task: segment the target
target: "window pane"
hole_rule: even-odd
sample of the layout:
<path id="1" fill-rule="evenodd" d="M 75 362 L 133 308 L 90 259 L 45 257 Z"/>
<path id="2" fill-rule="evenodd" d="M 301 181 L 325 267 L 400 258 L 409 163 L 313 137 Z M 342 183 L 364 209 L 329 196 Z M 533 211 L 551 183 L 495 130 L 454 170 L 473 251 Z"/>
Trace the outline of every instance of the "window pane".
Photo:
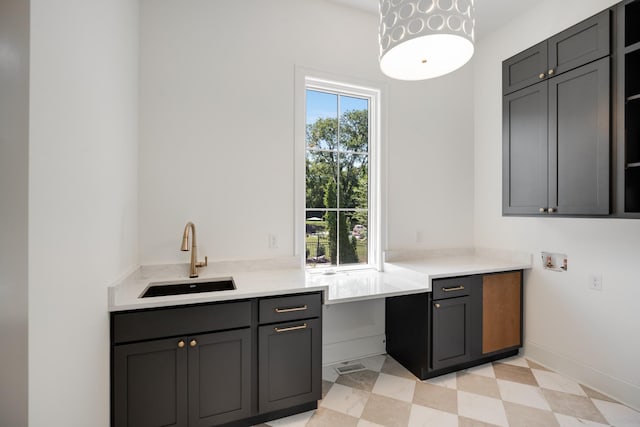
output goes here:
<path id="1" fill-rule="evenodd" d="M 340 163 L 339 208 L 357 208 L 368 209 L 368 155 L 364 154 L 344 153 L 340 152 Z"/>
<path id="2" fill-rule="evenodd" d="M 337 207 L 337 187 L 336 183 L 337 169 L 337 163 L 336 161 L 337 153 L 333 152 L 315 151 L 307 151 L 306 156 L 306 208 L 333 208 Z"/>
<path id="3" fill-rule="evenodd" d="M 368 152 L 368 140 L 369 136 L 368 123 L 369 118 L 368 113 L 368 100 L 364 99 L 345 96 L 340 96 L 340 150 L 347 151 Z"/>
<path id="4" fill-rule="evenodd" d="M 332 94 L 310 90 L 306 90 L 306 144 L 308 148 L 312 148 L 326 150 L 333 150 L 337 149 L 338 127 L 338 95 Z"/>
<path id="5" fill-rule="evenodd" d="M 340 212 L 338 216 L 338 243 L 339 265 L 357 264 L 361 263 L 357 252 L 358 246 L 356 237 L 353 233 L 354 228 L 358 229 L 354 216 L 355 212 Z"/>
<path id="6" fill-rule="evenodd" d="M 340 263 L 343 264 L 353 263 L 366 264 L 368 263 L 368 213 L 365 211 L 360 211 L 356 212 L 345 212 L 344 216 L 346 224 L 346 228 L 349 235 L 349 242 L 353 249 L 345 256 L 341 250 L 340 255 Z M 355 257 L 352 256 L 355 251 Z"/>
<path id="7" fill-rule="evenodd" d="M 330 266 L 332 263 L 330 238 L 335 235 L 336 213 L 323 211 L 306 211 L 306 262 L 307 266 Z"/>

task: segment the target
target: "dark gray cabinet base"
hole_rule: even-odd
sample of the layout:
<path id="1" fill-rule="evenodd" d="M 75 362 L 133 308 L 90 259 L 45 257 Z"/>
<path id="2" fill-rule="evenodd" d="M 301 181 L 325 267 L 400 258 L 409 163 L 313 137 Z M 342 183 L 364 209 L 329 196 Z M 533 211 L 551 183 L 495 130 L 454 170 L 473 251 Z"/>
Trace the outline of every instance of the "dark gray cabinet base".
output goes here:
<path id="1" fill-rule="evenodd" d="M 386 349 L 389 354 L 417 377 L 423 380 L 518 354 L 522 335 L 521 321 L 516 344 L 506 347 L 492 348 L 490 352 L 483 352 L 483 303 L 486 299 L 483 290 L 485 279 L 491 278 L 491 286 L 512 283 L 515 275 L 521 303 L 516 307 L 521 320 L 522 276 L 520 271 L 469 276 L 447 279 L 433 280 L 433 292 L 386 298 Z M 501 299 L 490 308 L 500 313 L 512 313 L 514 310 L 506 310 Z M 499 322 L 504 319 L 499 315 L 491 317 Z"/>
<path id="2" fill-rule="evenodd" d="M 321 396 L 321 367 L 322 337 L 321 316 L 322 292 L 287 296 L 111 313 L 112 372 L 112 427 L 167 427 L 248 426 L 314 409 Z"/>

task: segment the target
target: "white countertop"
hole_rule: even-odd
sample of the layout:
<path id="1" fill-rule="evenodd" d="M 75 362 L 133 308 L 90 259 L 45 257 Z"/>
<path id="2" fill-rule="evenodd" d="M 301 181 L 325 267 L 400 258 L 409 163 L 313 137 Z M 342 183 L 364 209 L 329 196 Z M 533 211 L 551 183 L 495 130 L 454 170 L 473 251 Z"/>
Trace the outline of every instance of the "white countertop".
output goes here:
<path id="1" fill-rule="evenodd" d="M 385 263 L 383 272 L 372 270 L 358 270 L 344 271 L 333 274 L 323 274 L 313 270 L 309 272 L 293 268 L 246 271 L 242 268 L 234 269 L 233 264 L 225 264 L 225 268 L 200 269 L 200 278 L 188 279 L 188 265 L 142 266 L 109 289 L 109 311 L 118 311 L 250 298 L 283 294 L 323 291 L 326 305 L 431 291 L 431 283 L 433 279 L 531 268 L 531 256 L 506 256 L 502 253 L 465 251 L 462 255 L 433 256 L 416 259 L 400 259 L 396 256 L 393 263 Z M 233 277 L 236 286 L 236 290 L 145 298 L 138 298 L 151 283 L 195 282 L 227 277 Z"/>

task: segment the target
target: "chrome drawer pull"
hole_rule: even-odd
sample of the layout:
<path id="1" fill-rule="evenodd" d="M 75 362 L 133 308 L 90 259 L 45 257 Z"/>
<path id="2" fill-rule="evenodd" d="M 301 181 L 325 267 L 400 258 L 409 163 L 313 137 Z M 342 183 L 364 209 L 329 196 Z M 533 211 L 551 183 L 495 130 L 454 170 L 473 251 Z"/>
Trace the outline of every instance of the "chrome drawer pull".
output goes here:
<path id="1" fill-rule="evenodd" d="M 447 292 L 458 291 L 463 290 L 466 288 L 462 285 L 458 285 L 460 286 L 447 288 L 443 287 L 442 290 L 442 291 Z"/>
<path id="2" fill-rule="evenodd" d="M 298 330 L 305 329 L 307 328 L 307 324 L 305 322 L 304 324 L 297 326 L 285 328 L 279 328 L 275 327 L 274 330 L 277 333 L 287 332 L 292 331 Z"/>
<path id="3" fill-rule="evenodd" d="M 286 313 L 291 312 L 304 311 L 308 308 L 306 304 L 304 305 L 299 307 L 287 308 L 275 308 L 275 312 L 278 313 Z"/>

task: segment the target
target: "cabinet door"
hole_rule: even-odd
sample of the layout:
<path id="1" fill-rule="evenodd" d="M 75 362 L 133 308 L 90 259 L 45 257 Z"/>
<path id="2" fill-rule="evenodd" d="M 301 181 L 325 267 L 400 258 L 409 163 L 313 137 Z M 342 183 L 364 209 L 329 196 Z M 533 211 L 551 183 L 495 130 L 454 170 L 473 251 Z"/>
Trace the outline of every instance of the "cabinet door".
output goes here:
<path id="1" fill-rule="evenodd" d="M 251 362 L 251 335 L 250 328 L 192 336 L 188 338 L 189 351 L 188 356 L 189 382 L 189 427 L 206 427 L 229 422 L 250 416 Z"/>
<path id="2" fill-rule="evenodd" d="M 541 209 L 547 209 L 547 181 L 548 177 L 547 138 L 547 82 L 541 82 L 537 84 L 505 96 L 503 102 L 503 214 L 542 214 Z"/>
<path id="3" fill-rule="evenodd" d="M 483 282 L 482 349 L 483 354 L 521 347 L 522 343 L 522 280 L 521 271 L 503 273 L 489 274 L 483 275 Z"/>
<path id="4" fill-rule="evenodd" d="M 322 338 L 321 323 L 318 318 L 261 326 L 259 328 L 259 412 L 264 413 L 311 402 L 321 399 L 321 352 Z"/>
<path id="5" fill-rule="evenodd" d="M 548 42 L 548 48 L 549 58 L 547 75 L 551 76 L 560 74 L 578 67 L 601 58 L 610 54 L 610 27 L 611 13 L 608 9 L 601 13 L 577 24 L 566 30 L 550 38 Z"/>
<path id="6" fill-rule="evenodd" d="M 549 207 L 559 214 L 594 215 L 607 215 L 610 211 L 610 197 L 609 193 L 610 167 L 610 61 L 608 57 L 571 71 L 549 80 Z"/>
<path id="7" fill-rule="evenodd" d="M 187 427 L 187 350 L 184 339 L 176 338 L 115 346 L 113 352 L 113 410 L 112 427 L 156 427 L 160 426 Z"/>
<path id="8" fill-rule="evenodd" d="M 534 84 L 545 78 L 547 70 L 547 41 L 544 41 L 508 59 L 503 62 L 503 94 L 507 94 Z"/>
<path id="9" fill-rule="evenodd" d="M 439 369 L 466 362 L 471 360 L 471 298 L 467 296 L 465 297 L 453 298 L 433 301 L 432 322 L 432 369 Z"/>

